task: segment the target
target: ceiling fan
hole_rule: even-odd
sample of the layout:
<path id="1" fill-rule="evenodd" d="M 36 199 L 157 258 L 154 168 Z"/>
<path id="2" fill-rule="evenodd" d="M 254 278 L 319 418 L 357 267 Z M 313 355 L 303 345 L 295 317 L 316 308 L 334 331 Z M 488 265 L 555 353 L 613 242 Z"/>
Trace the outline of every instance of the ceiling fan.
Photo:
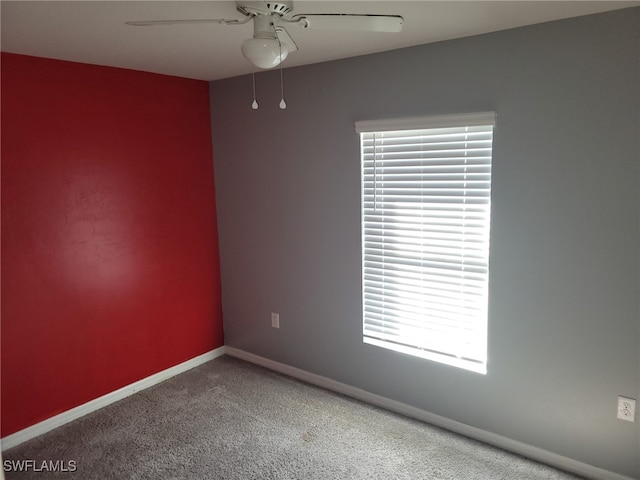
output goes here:
<path id="1" fill-rule="evenodd" d="M 293 12 L 293 1 L 263 1 L 236 1 L 236 9 L 246 17 L 242 19 L 199 19 L 128 21 L 126 25 L 139 26 L 147 26 L 214 23 L 225 25 L 241 25 L 253 20 L 254 32 L 253 37 L 244 41 L 241 47 L 242 54 L 256 67 L 266 69 L 275 67 L 284 61 L 289 53 L 299 48 L 284 26 L 293 25 L 303 28 L 315 28 L 383 32 L 397 32 L 401 31 L 404 20 L 400 15 L 356 14 L 297 14 Z"/>

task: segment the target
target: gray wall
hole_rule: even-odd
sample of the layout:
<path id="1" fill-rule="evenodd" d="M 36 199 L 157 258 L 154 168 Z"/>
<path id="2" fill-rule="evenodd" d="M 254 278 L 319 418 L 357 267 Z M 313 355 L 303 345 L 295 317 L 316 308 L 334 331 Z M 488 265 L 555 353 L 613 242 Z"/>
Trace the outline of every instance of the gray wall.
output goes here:
<path id="1" fill-rule="evenodd" d="M 262 72 L 256 78 L 260 110 L 251 110 L 251 76 L 244 76 L 211 83 L 212 122 L 220 239 L 226 344 L 370 391 L 467 424 L 592 465 L 632 477 L 640 477 L 638 425 L 616 419 L 617 394 L 640 399 L 639 243 L 639 209 L 640 9 L 635 8 L 367 56 L 284 70 L 287 111 L 279 110 L 279 72 Z M 353 128 L 355 120 L 484 111 L 498 112 L 494 143 L 488 375 L 484 376 L 362 344 L 361 328 L 359 139 Z M 281 329 L 270 328 L 271 311 L 281 313 Z"/>

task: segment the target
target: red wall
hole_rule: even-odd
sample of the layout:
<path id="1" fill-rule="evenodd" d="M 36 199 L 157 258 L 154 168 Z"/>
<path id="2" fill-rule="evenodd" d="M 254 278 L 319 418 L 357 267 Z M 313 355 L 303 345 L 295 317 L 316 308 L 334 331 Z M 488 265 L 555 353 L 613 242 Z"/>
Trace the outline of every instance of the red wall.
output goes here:
<path id="1" fill-rule="evenodd" d="M 2 53 L 1 60 L 2 249 L 1 362 L 1 436 L 5 436 L 219 346 L 223 343 L 208 87 L 206 82 L 125 70 Z"/>

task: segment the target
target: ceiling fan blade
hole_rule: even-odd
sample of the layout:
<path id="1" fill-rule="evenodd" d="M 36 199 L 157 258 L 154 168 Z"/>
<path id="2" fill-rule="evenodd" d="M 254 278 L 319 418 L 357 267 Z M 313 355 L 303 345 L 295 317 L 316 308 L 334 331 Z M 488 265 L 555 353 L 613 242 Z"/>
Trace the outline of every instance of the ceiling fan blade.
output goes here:
<path id="1" fill-rule="evenodd" d="M 350 30 L 380 32 L 387 32 L 392 33 L 401 31 L 404 21 L 403 17 L 398 15 L 378 15 L 356 14 L 299 14 L 292 17 L 291 21 L 303 23 L 304 28 L 334 29 L 339 30 Z"/>
<path id="2" fill-rule="evenodd" d="M 195 19 L 173 20 L 158 20 L 136 21 L 128 21 L 124 23 L 133 26 L 151 26 L 170 25 L 193 24 L 201 24 L 214 23 L 228 25 L 234 25 L 247 23 L 253 17 L 248 17 L 244 20 L 230 19 Z"/>
<path id="3" fill-rule="evenodd" d="M 276 26 L 275 29 L 278 38 L 282 45 L 287 47 L 289 53 L 298 50 L 298 46 L 283 26 Z"/>

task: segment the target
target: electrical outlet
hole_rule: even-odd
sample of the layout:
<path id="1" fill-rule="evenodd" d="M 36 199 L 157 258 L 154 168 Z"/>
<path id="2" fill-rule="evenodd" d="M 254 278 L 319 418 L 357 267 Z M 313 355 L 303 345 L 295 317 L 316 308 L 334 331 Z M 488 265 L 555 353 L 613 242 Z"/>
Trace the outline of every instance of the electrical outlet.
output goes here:
<path id="1" fill-rule="evenodd" d="M 620 419 L 632 422 L 634 422 L 635 418 L 635 414 L 636 400 L 634 399 L 622 396 L 618 396 L 617 418 Z"/>
<path id="2" fill-rule="evenodd" d="M 273 313 L 272 311 L 271 316 L 271 326 L 275 328 L 279 328 L 279 314 L 277 313 Z"/>

